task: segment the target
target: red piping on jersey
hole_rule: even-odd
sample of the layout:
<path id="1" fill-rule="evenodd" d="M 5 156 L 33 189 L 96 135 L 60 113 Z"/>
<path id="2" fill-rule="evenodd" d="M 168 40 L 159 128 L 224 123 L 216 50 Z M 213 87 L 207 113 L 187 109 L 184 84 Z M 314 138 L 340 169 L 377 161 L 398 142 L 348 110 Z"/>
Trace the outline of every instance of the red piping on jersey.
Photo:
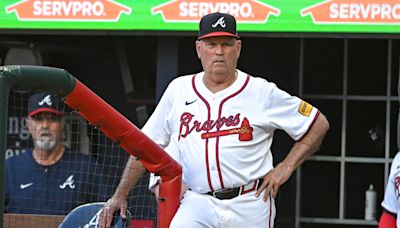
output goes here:
<path id="1" fill-rule="evenodd" d="M 207 178 L 210 190 L 213 191 L 214 191 L 213 187 L 212 186 L 210 172 L 209 167 L 208 150 L 208 139 L 209 141 L 208 137 L 205 142 L 206 145 L 205 146 L 206 151 L 205 155 L 207 174 Z M 208 113 L 208 121 L 210 121 L 211 117 L 211 109 L 209 104 L 205 99 L 205 98 L 201 96 L 199 92 L 197 90 L 195 84 L 195 76 L 198 74 L 194 74 L 192 78 L 192 86 L 195 92 L 200 99 L 204 102 L 207 107 Z M 210 130 L 207 130 L 207 134 L 208 132 Z"/>
<path id="2" fill-rule="evenodd" d="M 307 134 L 312 127 L 316 121 L 320 113 L 319 109 L 318 111 L 309 127 L 305 134 L 297 141 L 301 141 Z"/>
<path id="3" fill-rule="evenodd" d="M 270 211 L 269 216 L 269 228 L 273 227 L 271 225 L 272 221 L 271 223 L 272 213 L 273 213 L 272 210 L 273 206 L 272 208 L 272 197 L 270 193 L 269 196 L 270 204 L 269 213 Z"/>
<path id="4" fill-rule="evenodd" d="M 258 185 L 259 181 L 260 180 L 257 180 L 253 182 L 253 187 L 249 189 L 246 190 L 245 187 L 245 185 L 241 187 L 241 189 L 240 194 L 242 195 L 252 191 L 256 189 Z"/>
<path id="5" fill-rule="evenodd" d="M 236 92 L 222 100 L 219 107 L 218 118 L 218 120 L 221 116 L 222 112 L 222 108 L 225 102 L 230 99 L 236 96 L 244 90 L 244 89 L 247 85 L 249 81 L 250 77 L 248 74 L 246 80 L 241 88 Z M 216 139 L 216 160 L 218 173 L 220 181 L 221 187 L 223 189 L 225 188 L 224 185 L 221 168 L 220 169 L 219 154 L 219 136 L 217 136 Z M 218 128 L 216 131 L 220 131 Z"/>

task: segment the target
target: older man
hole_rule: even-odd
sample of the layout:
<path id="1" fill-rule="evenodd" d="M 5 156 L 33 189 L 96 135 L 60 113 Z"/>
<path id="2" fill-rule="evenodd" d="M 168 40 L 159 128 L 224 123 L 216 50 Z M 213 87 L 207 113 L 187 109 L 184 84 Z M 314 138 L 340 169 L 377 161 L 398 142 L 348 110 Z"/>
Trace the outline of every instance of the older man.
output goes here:
<path id="1" fill-rule="evenodd" d="M 309 156 L 317 150 L 325 134 L 329 128 L 329 124 L 325 117 L 317 108 L 297 97 L 292 96 L 278 88 L 275 84 L 264 79 L 251 76 L 236 68 L 242 46 L 242 42 L 236 31 L 236 20 L 232 15 L 221 13 L 211 13 L 201 18 L 199 34 L 196 43 L 196 50 L 204 71 L 190 75 L 179 77 L 172 81 L 163 95 L 156 109 L 142 130 L 160 146 L 165 147 L 171 142 L 175 145 L 171 152 L 183 167 L 183 183 L 188 189 L 184 194 L 179 208 L 169 227 L 255 227 L 273 227 L 275 212 L 274 199 L 281 185 L 285 183 L 298 166 Z M 283 130 L 296 141 L 284 160 L 274 168 L 271 148 L 274 132 L 277 128 Z M 104 214 L 108 217 L 117 209 L 124 209 L 117 202 L 125 199 L 115 197 L 109 201 Z M 129 186 L 126 179 L 122 181 L 120 186 Z M 118 187 L 117 193 L 123 188 Z M 123 191 L 130 190 L 126 187 Z"/>

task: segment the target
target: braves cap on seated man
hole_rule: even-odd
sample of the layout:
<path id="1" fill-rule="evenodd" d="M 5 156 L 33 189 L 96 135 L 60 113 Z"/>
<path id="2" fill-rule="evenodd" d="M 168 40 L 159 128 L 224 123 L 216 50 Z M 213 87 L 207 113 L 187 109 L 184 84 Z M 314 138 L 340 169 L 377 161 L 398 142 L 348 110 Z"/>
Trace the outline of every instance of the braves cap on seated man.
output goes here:
<path id="1" fill-rule="evenodd" d="M 71 151 L 63 145 L 63 139 L 64 129 L 66 124 L 63 111 L 64 106 L 59 96 L 49 93 L 36 93 L 29 98 L 28 105 L 28 114 L 26 120 L 26 125 L 32 137 L 33 143 L 33 148 L 29 148 L 23 153 L 18 156 L 14 156 L 6 160 L 6 177 L 5 208 L 5 213 L 42 214 L 46 214 L 65 215 L 79 205 L 90 202 L 104 201 L 104 194 L 102 191 L 105 187 L 100 168 L 93 157 L 76 151 Z"/>
<path id="2" fill-rule="evenodd" d="M 90 227 L 96 228 L 101 227 L 99 223 L 101 210 L 103 209 L 105 202 L 97 202 L 95 203 L 90 203 L 78 206 L 74 209 L 67 215 L 59 226 L 59 228 L 75 228 L 79 227 L 86 228 L 92 228 Z M 115 215 L 111 224 L 110 228 L 130 228 L 130 223 L 132 219 L 131 213 L 127 210 L 127 215 L 124 219 L 118 214 Z"/>
<path id="3" fill-rule="evenodd" d="M 58 96 L 54 94 L 48 93 L 37 93 L 32 95 L 29 99 L 28 106 L 28 116 L 30 117 L 42 112 L 47 112 L 55 114 L 59 116 L 63 115 L 63 104 Z"/>

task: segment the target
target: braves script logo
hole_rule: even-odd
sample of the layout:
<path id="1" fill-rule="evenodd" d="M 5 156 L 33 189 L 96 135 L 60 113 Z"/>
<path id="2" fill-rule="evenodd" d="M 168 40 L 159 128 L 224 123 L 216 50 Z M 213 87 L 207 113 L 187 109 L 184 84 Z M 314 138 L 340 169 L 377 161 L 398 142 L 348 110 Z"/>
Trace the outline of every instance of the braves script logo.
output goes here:
<path id="1" fill-rule="evenodd" d="M 45 103 L 47 106 L 51 106 L 52 104 L 51 95 L 48 95 L 45 97 L 40 101 L 38 103 L 39 106 L 43 106 Z"/>
<path id="2" fill-rule="evenodd" d="M 315 23 L 320 24 L 340 24 L 344 23 L 359 24 L 400 24 L 400 2 L 397 0 L 327 0 L 314 5 L 313 5 L 301 10 L 302 17 L 310 15 Z"/>
<path id="3" fill-rule="evenodd" d="M 118 21 L 121 14 L 124 13 L 129 15 L 131 12 L 131 8 L 115 2 L 111 0 L 23 0 L 12 5 L 6 7 L 6 11 L 8 14 L 16 12 L 18 20 L 51 21 Z"/>
<path id="4" fill-rule="evenodd" d="M 236 19 L 238 23 L 244 22 L 251 23 L 265 23 L 270 15 L 279 16 L 281 10 L 256 0 L 233 0 L 229 1 L 211 0 L 173 0 L 166 3 L 156 6 L 151 9 L 152 14 L 156 14 L 161 13 L 165 22 L 198 22 L 204 15 L 215 12 L 227 13 L 233 15 Z"/>
<path id="5" fill-rule="evenodd" d="M 400 176 L 396 176 L 395 179 L 395 190 L 396 198 L 399 199 L 400 195 Z"/>
<path id="6" fill-rule="evenodd" d="M 184 138 L 190 134 L 194 129 L 198 132 L 205 132 L 200 136 L 204 139 L 234 134 L 239 134 L 239 141 L 247 141 L 252 140 L 252 133 L 253 127 L 252 129 L 246 117 L 244 119 L 240 128 L 236 128 L 227 130 L 219 131 L 220 128 L 224 126 L 228 127 L 237 126 L 240 121 L 240 114 L 236 114 L 235 116 L 231 115 L 228 117 L 221 117 L 216 120 L 208 120 L 203 123 L 196 120 L 192 121 L 194 116 L 190 113 L 186 112 L 181 115 L 180 133 L 177 140 L 180 140 L 180 137 Z"/>
<path id="7" fill-rule="evenodd" d="M 212 24 L 213 29 L 214 28 L 215 28 L 219 25 L 223 28 L 227 27 L 226 26 L 225 22 L 224 17 L 219 18 L 214 24 Z"/>

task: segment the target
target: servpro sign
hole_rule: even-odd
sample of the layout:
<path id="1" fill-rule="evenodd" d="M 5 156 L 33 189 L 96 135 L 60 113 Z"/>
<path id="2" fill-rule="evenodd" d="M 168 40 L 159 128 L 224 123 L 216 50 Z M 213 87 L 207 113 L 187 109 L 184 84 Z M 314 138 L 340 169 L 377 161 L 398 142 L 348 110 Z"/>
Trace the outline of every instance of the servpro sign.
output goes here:
<path id="1" fill-rule="evenodd" d="M 117 21 L 122 13 L 130 14 L 132 9 L 116 2 L 107 0 L 24 0 L 6 7 L 6 13 L 16 13 L 19 20 L 34 20 L 61 21 L 65 20 L 70 21 Z"/>
<path id="2" fill-rule="evenodd" d="M 271 32 L 352 33 L 400 33 L 400 0 L 271 0 L 0 0 L 0 29 L 59 30 L 63 29 L 88 31 L 93 30 L 99 30 L 120 31 L 124 30 L 135 31 L 157 31 L 161 33 L 165 31 L 198 31 L 198 23 L 202 16 L 214 12 L 228 13 L 236 17 L 238 25 L 238 32 Z"/>
<path id="3" fill-rule="evenodd" d="M 386 1 L 378 0 L 329 0 L 311 6 L 306 8 L 301 11 L 302 16 L 306 16 L 310 15 L 315 23 L 324 23 L 339 24 L 343 23 L 360 24 L 400 24 L 400 0 L 384 0 Z"/>
<path id="4" fill-rule="evenodd" d="M 265 23 L 270 15 L 279 16 L 280 10 L 265 3 L 253 0 L 236 0 L 226 1 L 210 0 L 206 1 L 186 0 L 174 0 L 152 8 L 152 14 L 161 13 L 164 21 L 171 22 L 198 22 L 202 16 L 214 12 L 228 13 L 234 16 L 239 24 L 241 22 L 256 23 Z"/>

